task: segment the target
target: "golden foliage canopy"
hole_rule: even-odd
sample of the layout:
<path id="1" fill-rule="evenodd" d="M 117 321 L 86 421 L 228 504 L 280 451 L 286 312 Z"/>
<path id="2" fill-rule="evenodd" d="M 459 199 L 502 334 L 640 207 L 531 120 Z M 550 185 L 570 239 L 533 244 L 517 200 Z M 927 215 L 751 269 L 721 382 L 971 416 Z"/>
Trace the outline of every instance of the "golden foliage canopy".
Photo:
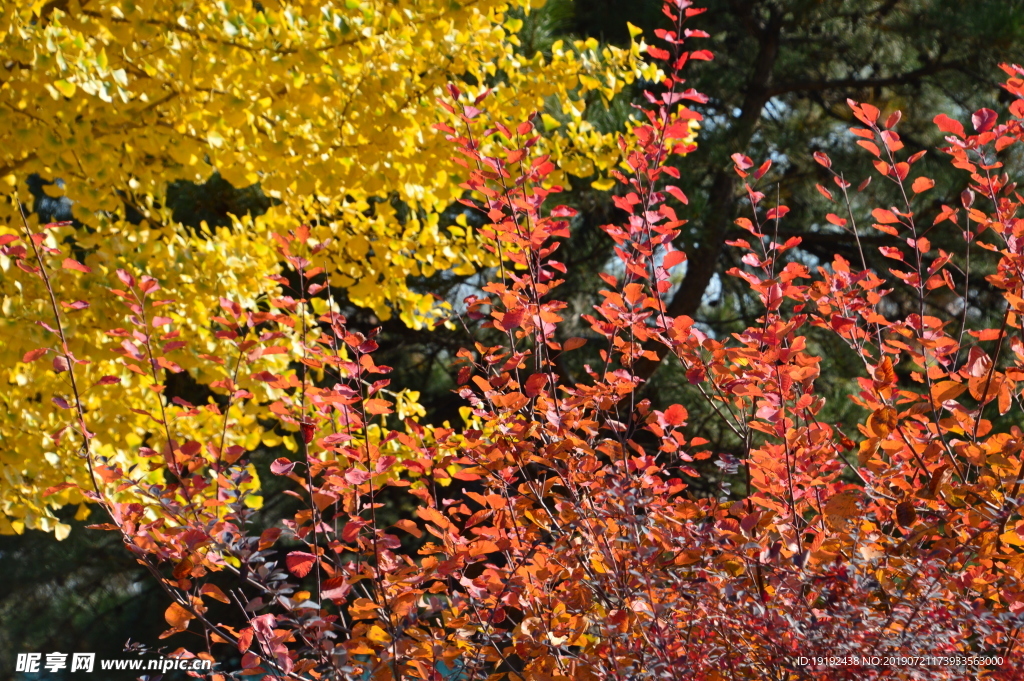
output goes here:
<path id="1" fill-rule="evenodd" d="M 407 277 L 447 270 L 469 274 L 489 257 L 469 228 L 442 225 L 441 213 L 462 191 L 453 180 L 450 147 L 431 127 L 442 118 L 435 105 L 444 83 L 461 81 L 469 99 L 490 88 L 502 114 L 515 121 L 540 110 L 549 133 L 541 143 L 566 173 L 600 179 L 620 158 L 613 134 L 600 132 L 586 117 L 588 102 L 608 101 L 640 74 L 655 78 L 655 68 L 639 61 L 642 43 L 623 50 L 589 41 L 556 42 L 545 52 L 527 53 L 518 36 L 532 8 L 530 0 L 279 1 L 230 4 L 208 0 L 43 0 L 33 3 L 6 3 L 0 18 L 0 235 L 20 232 L 16 193 L 30 174 L 64 182 L 46 186 L 46 192 L 70 198 L 78 224 L 48 230 L 51 247 L 71 240 L 87 272 L 65 269 L 54 276 L 68 300 L 92 298 L 86 292 L 115 285 L 115 269 L 157 277 L 174 304 L 157 313 L 168 320 L 160 332 L 187 336 L 189 346 L 166 354 L 201 383 L 225 378 L 218 362 L 227 346 L 211 331 L 221 295 L 251 308 L 259 296 L 279 296 L 277 285 L 266 278 L 281 267 L 269 236 L 308 222 L 311 240 L 330 244 L 319 253 L 335 287 L 346 287 L 349 299 L 385 318 L 395 314 L 414 327 L 438 316 L 439 302 L 406 286 Z M 44 318 L 44 293 L 33 278 L 20 281 L 10 260 L 0 256 L 0 279 L 4 414 L 0 416 L 1 532 L 20 532 L 25 527 L 59 530 L 50 508 L 82 500 L 73 490 L 44 496 L 43 490 L 83 475 L 83 462 L 62 452 L 54 437 L 63 422 L 50 401 L 66 391 L 65 378 L 47 359 L 24 363 L 25 354 L 53 341 L 35 321 Z M 155 430 L 147 411 L 166 399 L 149 388 L 154 381 L 125 370 L 108 331 L 125 312 L 101 303 L 68 311 L 73 354 L 91 361 L 78 369 L 88 387 L 107 375 L 120 379 L 122 399 L 115 403 L 95 391 L 84 394 L 97 431 L 96 452 L 128 465 L 142 445 L 154 446 Z M 239 216 L 232 227 L 190 230 L 174 222 L 164 200 L 169 181 L 205 181 L 215 170 L 236 187 L 258 184 L 276 203 L 264 216 Z M 248 432 L 239 445 L 253 448 L 263 436 L 253 414 L 233 405 L 231 433 Z M 126 222 L 126 205 L 145 217 L 139 225 Z M 220 428 L 220 419 L 211 417 L 207 427 Z"/>

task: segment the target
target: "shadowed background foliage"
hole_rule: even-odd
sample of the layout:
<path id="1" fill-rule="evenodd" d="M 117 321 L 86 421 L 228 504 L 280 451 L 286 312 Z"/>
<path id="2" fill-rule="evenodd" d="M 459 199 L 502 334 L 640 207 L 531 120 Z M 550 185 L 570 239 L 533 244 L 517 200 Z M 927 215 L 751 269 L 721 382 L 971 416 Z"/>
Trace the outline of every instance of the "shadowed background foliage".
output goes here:
<path id="1" fill-rule="evenodd" d="M 733 220 L 748 209 L 728 157 L 739 151 L 757 161 L 773 159 L 765 191 L 792 208 L 787 228 L 805 239 L 797 255 L 811 265 L 836 253 L 859 258 L 852 237 L 823 222 L 826 212 L 837 212 L 813 187 L 829 180 L 810 153 L 822 149 L 856 186 L 871 173 L 868 157 L 845 131 L 853 121 L 845 99 L 872 102 L 886 114 L 897 108 L 904 110 L 899 132 L 910 151 L 933 148 L 942 141 L 930 119 L 939 110 L 962 119 L 983 105 L 1005 114 L 998 62 L 1024 62 L 1024 1 L 1010 0 L 708 0 L 709 11 L 694 23 L 712 36 L 701 45 L 714 51 L 715 60 L 690 66 L 691 85 L 709 96 L 697 151 L 679 163 L 682 185 L 690 199 L 687 229 L 677 245 L 690 255 L 685 272 L 671 294 L 670 314 L 689 314 L 717 336 L 744 328 L 757 314 L 742 288 L 720 274 L 738 263 L 723 242 L 735 235 Z M 0 538 L 0 679 L 13 679 L 16 652 L 87 651 L 114 658 L 129 639 L 156 645 L 166 601 L 152 578 L 138 567 L 114 534 L 82 529 L 86 523 L 74 521 L 71 536 L 61 544 L 42 532 Z M 465 330 L 411 331 L 395 318 L 383 323 L 377 362 L 393 366 L 392 387 L 419 390 L 428 422 L 460 421 L 450 364 L 456 350 L 471 341 Z M 661 22 L 661 0 L 550 0 L 544 10 L 527 17 L 522 50 L 546 50 L 556 38 L 571 35 L 625 44 L 627 20 L 643 28 L 647 37 Z M 610 260 L 611 242 L 599 227 L 618 218 L 609 198 L 579 180 L 562 199 L 580 209 L 565 256 L 569 272 L 561 294 L 577 313 L 588 311 L 601 271 Z M 216 175 L 203 185 L 178 182 L 167 195 L 176 219 L 188 225 L 227 224 L 229 214 L 262 213 L 270 203 L 257 187 L 235 188 Z M 651 378 L 644 392 L 657 406 L 679 401 L 690 410 L 691 434 L 705 436 L 714 450 L 728 452 L 738 445 L 705 413 L 676 366 L 651 362 L 642 371 Z M 844 347 L 826 346 L 816 352 L 825 358 L 820 382 L 830 402 L 825 417 L 838 424 L 852 424 L 860 415 L 845 397 L 856 368 Z M 966 186 L 932 150 L 922 162 L 944 197 L 922 211 L 926 224 L 942 203 L 952 203 Z M 457 276 L 445 272 L 413 282 L 415 288 L 456 300 L 479 285 L 481 275 Z M 628 93 L 607 110 L 594 113 L 594 123 L 605 129 L 620 129 L 630 112 Z M 46 196 L 39 182 L 31 188 L 40 217 L 59 220 L 67 207 Z M 891 204 L 884 183 L 876 181 L 852 198 L 854 206 Z M 270 524 L 285 511 L 286 499 L 269 488 L 261 521 Z M 353 328 L 371 328 L 382 324 L 371 312 L 343 303 Z M 727 493 L 732 479 L 711 465 L 700 484 Z M 989 292 L 982 284 L 966 312 L 976 318 L 989 314 Z M 597 356 L 583 350 L 563 370 L 570 379 L 579 379 L 583 363 Z M 876 249 L 883 237 L 867 236 L 869 264 L 882 265 Z M 263 450 L 253 456 L 262 469 L 277 453 Z M 582 325 L 569 333 L 586 337 L 589 330 Z M 262 470 L 264 483 L 273 487 L 275 478 Z M 177 386 L 186 396 L 196 386 Z"/>

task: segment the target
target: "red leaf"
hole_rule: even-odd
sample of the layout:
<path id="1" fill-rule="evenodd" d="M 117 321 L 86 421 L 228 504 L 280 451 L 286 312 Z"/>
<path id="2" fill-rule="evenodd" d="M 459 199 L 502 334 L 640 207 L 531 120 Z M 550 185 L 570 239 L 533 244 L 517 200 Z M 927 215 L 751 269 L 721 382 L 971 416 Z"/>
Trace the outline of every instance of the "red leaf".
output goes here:
<path id="1" fill-rule="evenodd" d="M 64 490 L 76 486 L 74 483 L 66 482 L 48 488 L 44 491 L 42 496 L 45 498 Z"/>
<path id="2" fill-rule="evenodd" d="M 304 577 L 309 574 L 316 561 L 316 556 L 306 552 L 295 551 L 288 554 L 286 558 L 287 569 L 294 575 L 300 578 Z"/>
<path id="3" fill-rule="evenodd" d="M 908 163 L 912 165 L 926 154 L 928 150 L 922 150 L 910 156 L 907 160 Z"/>
<path id="4" fill-rule="evenodd" d="M 541 393 L 547 385 L 549 381 L 549 376 L 545 374 L 535 373 L 530 376 L 525 383 L 524 390 L 527 396 L 531 397 L 535 397 Z"/>
<path id="5" fill-rule="evenodd" d="M 122 283 L 126 286 L 130 288 L 135 286 L 135 280 L 133 276 L 126 271 L 122 269 L 118 269 L 116 272 L 117 276 Z"/>
<path id="6" fill-rule="evenodd" d="M 90 273 L 92 269 L 70 258 L 65 258 L 62 263 L 62 268 L 70 270 L 74 270 L 86 273 Z"/>
<path id="7" fill-rule="evenodd" d="M 688 415 L 687 411 L 681 404 L 673 404 L 665 410 L 664 415 L 665 422 L 673 426 L 680 426 L 684 424 Z"/>
<path id="8" fill-rule="evenodd" d="M 342 531 L 341 536 L 342 541 L 349 543 L 353 543 L 358 536 L 361 529 L 369 523 L 363 520 L 350 520 L 345 526 Z"/>
<path id="9" fill-rule="evenodd" d="M 237 646 L 240 653 L 244 653 L 248 650 L 252 643 L 254 632 L 253 628 L 246 628 L 239 633 L 237 642 Z"/>
<path id="10" fill-rule="evenodd" d="M 24 355 L 21 362 L 29 363 L 34 361 L 48 352 L 50 350 L 46 348 L 36 348 L 38 349 L 31 350 Z"/>
<path id="11" fill-rule="evenodd" d="M 956 135 L 959 137 L 964 138 L 965 134 L 963 126 L 960 122 L 955 120 L 944 114 L 939 114 L 932 120 L 942 132 L 949 133 Z"/>
<path id="12" fill-rule="evenodd" d="M 983 133 L 989 131 L 995 124 L 998 118 L 996 112 L 990 109 L 983 108 L 972 114 L 972 123 L 975 129 L 979 133 Z"/>
<path id="13" fill-rule="evenodd" d="M 336 576 L 323 582 L 321 593 L 321 599 L 338 600 L 346 598 L 352 587 L 350 583 L 342 576 Z"/>
<path id="14" fill-rule="evenodd" d="M 874 106 L 870 104 L 866 103 L 862 103 L 860 106 L 865 115 L 870 123 L 875 123 L 879 117 L 880 111 Z"/>
<path id="15" fill-rule="evenodd" d="M 753 161 L 748 157 L 739 153 L 734 153 L 731 157 L 735 165 L 742 170 L 746 170 L 753 167 Z"/>
<path id="16" fill-rule="evenodd" d="M 667 270 L 687 260 L 686 252 L 682 251 L 671 251 L 664 256 L 663 263 L 663 267 Z"/>
<path id="17" fill-rule="evenodd" d="M 847 103 L 853 112 L 856 118 L 866 125 L 873 125 L 877 119 L 880 111 L 875 107 L 869 104 L 859 104 L 851 99 L 847 99 Z"/>
<path id="18" fill-rule="evenodd" d="M 180 373 L 183 369 L 177 364 L 163 357 L 157 357 L 155 361 L 161 367 L 173 373 Z"/>
<path id="19" fill-rule="evenodd" d="M 665 188 L 668 193 L 685 205 L 688 205 L 688 199 L 684 193 L 678 187 L 671 185 L 667 185 Z"/>
<path id="20" fill-rule="evenodd" d="M 63 398 L 58 396 L 53 396 L 52 401 L 58 408 L 63 409 L 70 409 L 70 406 L 67 401 Z"/>
<path id="21" fill-rule="evenodd" d="M 505 312 L 502 318 L 496 325 L 503 331 L 510 331 L 520 326 L 525 312 L 522 308 L 519 308 L 511 311 Z"/>
<path id="22" fill-rule="evenodd" d="M 347 470 L 344 475 L 345 480 L 354 485 L 359 485 L 364 483 L 373 476 L 366 470 L 355 468 L 354 467 Z"/>
<path id="23" fill-rule="evenodd" d="M 813 156 L 816 162 L 826 168 L 831 168 L 831 161 L 829 157 L 823 152 L 818 151 L 814 152 Z"/>
<path id="24" fill-rule="evenodd" d="M 998 329 L 983 329 L 979 331 L 968 331 L 969 334 L 981 341 L 988 341 L 997 340 L 1004 334 Z"/>
<path id="25" fill-rule="evenodd" d="M 861 146 L 870 152 L 876 157 L 880 158 L 880 151 L 876 144 L 872 142 L 864 140 L 858 140 L 857 145 Z"/>
<path id="26" fill-rule="evenodd" d="M 890 151 L 895 152 L 901 150 L 904 146 L 897 134 L 890 131 L 883 131 L 881 135 L 883 142 Z"/>
<path id="27" fill-rule="evenodd" d="M 290 474 L 296 466 L 296 462 L 290 460 L 284 457 L 280 457 L 271 463 L 270 469 L 273 474 L 281 476 Z"/>
<path id="28" fill-rule="evenodd" d="M 653 46 L 647 46 L 647 54 L 651 56 L 652 58 L 660 60 L 666 60 L 670 58 L 671 54 L 666 50 Z"/>
<path id="29" fill-rule="evenodd" d="M 904 259 L 902 252 L 897 248 L 885 246 L 881 246 L 879 249 L 883 256 L 894 259 L 899 261 L 903 261 Z"/>
<path id="30" fill-rule="evenodd" d="M 899 219 L 892 211 L 880 208 L 877 208 L 872 211 L 872 215 L 879 223 L 888 224 L 898 223 Z"/>
<path id="31" fill-rule="evenodd" d="M 259 539 L 258 550 L 262 551 L 272 546 L 280 536 L 283 531 L 279 528 L 268 528 L 262 532 Z"/>

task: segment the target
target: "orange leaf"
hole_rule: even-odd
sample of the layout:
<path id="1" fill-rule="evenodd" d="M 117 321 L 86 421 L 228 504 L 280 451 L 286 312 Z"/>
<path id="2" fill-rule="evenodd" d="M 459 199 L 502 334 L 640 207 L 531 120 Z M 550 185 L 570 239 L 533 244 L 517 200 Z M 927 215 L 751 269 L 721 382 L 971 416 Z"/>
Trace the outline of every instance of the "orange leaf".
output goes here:
<path id="1" fill-rule="evenodd" d="M 394 526 L 407 532 L 417 538 L 422 537 L 423 533 L 417 526 L 415 522 L 410 519 L 405 518 L 398 521 L 394 524 Z"/>
<path id="2" fill-rule="evenodd" d="M 880 385 L 892 385 L 897 380 L 891 358 L 886 357 L 875 367 L 874 374 L 874 378 Z"/>
<path id="3" fill-rule="evenodd" d="M 858 500 L 860 495 L 856 492 L 849 491 L 837 494 L 830 498 L 823 508 L 823 512 L 829 525 L 834 527 L 843 525 L 851 518 L 855 517 L 859 513 Z"/>
<path id="4" fill-rule="evenodd" d="M 937 405 L 941 405 L 947 401 L 955 399 L 967 389 L 967 385 L 953 381 L 942 381 L 933 385 L 931 389 L 931 393 L 932 401 Z"/>
<path id="5" fill-rule="evenodd" d="M 191 612 L 176 602 L 170 605 L 164 613 L 165 619 L 172 629 L 179 631 L 183 631 L 187 628 L 188 624 L 195 617 Z"/>
<path id="6" fill-rule="evenodd" d="M 885 438 L 897 427 L 898 417 L 896 410 L 891 407 L 884 407 L 877 410 L 870 415 L 867 422 L 867 427 L 870 433 L 874 437 Z"/>
<path id="7" fill-rule="evenodd" d="M 934 180 L 924 177 L 918 177 L 913 181 L 912 190 L 916 193 L 921 193 L 930 189 L 935 185 Z"/>
<path id="8" fill-rule="evenodd" d="M 237 644 L 239 652 L 243 653 L 247 651 L 251 645 L 254 635 L 254 630 L 251 628 L 246 628 L 239 633 L 238 638 L 238 642 Z"/>
<path id="9" fill-rule="evenodd" d="M 370 414 L 381 415 L 392 413 L 391 404 L 387 401 L 382 399 L 375 398 L 371 399 L 368 399 L 364 404 L 365 411 Z"/>
<path id="10" fill-rule="evenodd" d="M 887 224 L 898 223 L 899 219 L 892 211 L 880 208 L 877 208 L 872 211 L 872 215 L 879 223 Z"/>
<path id="11" fill-rule="evenodd" d="M 206 595 L 215 600 L 225 603 L 231 603 L 228 598 L 219 587 L 211 583 L 207 583 L 202 586 L 199 593 Z"/>
<path id="12" fill-rule="evenodd" d="M 570 337 L 563 345 L 563 351 L 569 351 L 577 349 L 581 347 L 586 344 L 587 340 L 585 338 L 577 337 Z"/>

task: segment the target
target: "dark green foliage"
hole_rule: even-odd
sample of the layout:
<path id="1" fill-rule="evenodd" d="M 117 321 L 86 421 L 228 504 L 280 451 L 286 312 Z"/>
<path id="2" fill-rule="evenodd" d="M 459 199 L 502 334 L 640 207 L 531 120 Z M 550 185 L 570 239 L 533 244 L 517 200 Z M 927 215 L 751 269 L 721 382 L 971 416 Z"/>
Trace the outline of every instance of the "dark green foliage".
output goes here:
<path id="1" fill-rule="evenodd" d="M 14 676 L 17 653 L 52 653 L 95 652 L 98 658 L 127 658 L 130 654 L 122 652 L 128 640 L 155 643 L 163 625 L 161 614 L 166 607 L 166 597 L 150 574 L 144 570 L 124 548 L 117 533 L 84 529 L 85 525 L 102 521 L 102 509 L 94 507 L 89 523 L 62 518 L 73 526 L 70 537 L 58 544 L 50 534 L 32 530 L 21 536 L 0 536 L 0 679 L 71 679 L 82 675 L 67 673 Z M 132 678 L 124 674 L 110 678 Z M 73 514 L 74 508 L 63 509 Z"/>
<path id="2" fill-rule="evenodd" d="M 231 216 L 262 215 L 273 204 L 271 199 L 263 194 L 258 185 L 237 189 L 222 178 L 219 173 L 214 173 L 205 183 L 201 184 L 180 180 L 170 183 L 167 190 L 167 205 L 171 208 L 173 220 L 191 227 L 197 227 L 204 221 L 211 227 L 231 226 Z"/>

